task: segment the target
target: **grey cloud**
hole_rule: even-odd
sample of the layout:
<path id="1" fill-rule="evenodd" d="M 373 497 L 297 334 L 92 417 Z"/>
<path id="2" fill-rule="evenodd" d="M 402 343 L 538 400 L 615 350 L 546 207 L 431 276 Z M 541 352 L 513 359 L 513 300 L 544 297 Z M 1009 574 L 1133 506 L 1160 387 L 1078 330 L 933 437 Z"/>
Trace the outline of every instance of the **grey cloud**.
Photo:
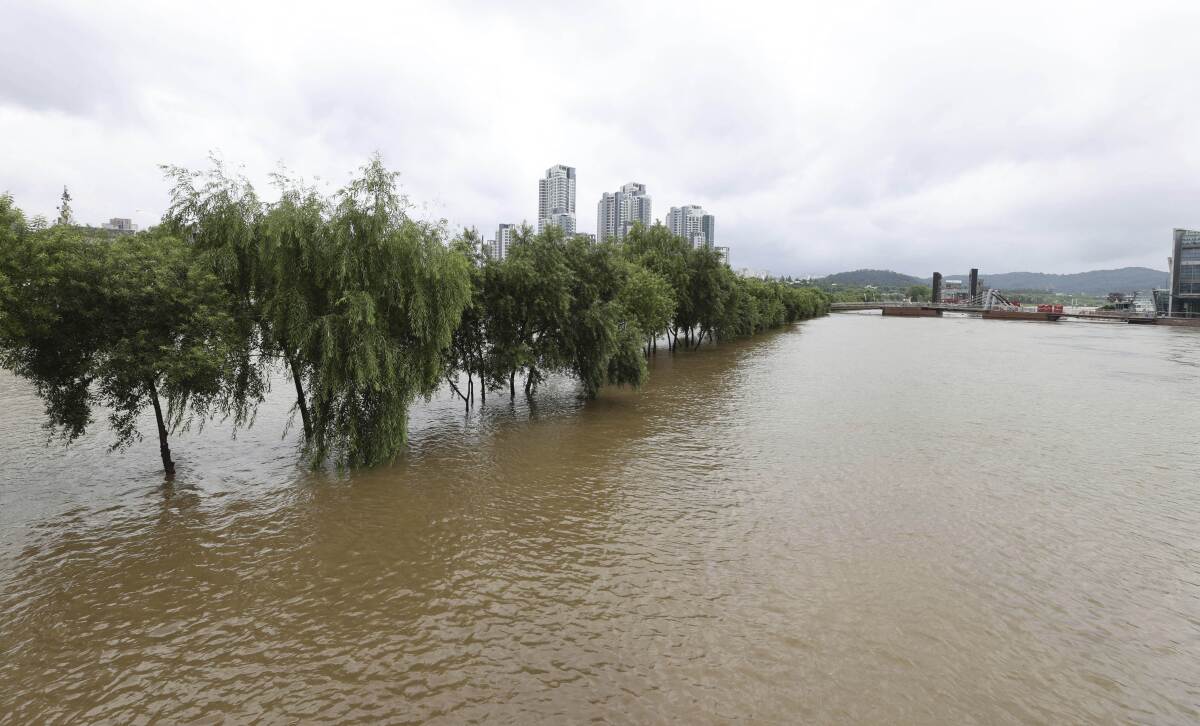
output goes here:
<path id="1" fill-rule="evenodd" d="M 868 0 L 846 0 L 835 5 L 595 3 L 582 7 L 541 3 L 400 3 L 386 7 L 290 4 L 287 11 L 247 4 L 13 7 L 0 31 L 0 62 L 19 71 L 0 78 L 0 136 L 0 184 L 34 212 L 51 213 L 62 183 L 81 184 L 77 210 L 94 221 L 144 208 L 140 223 L 153 222 L 165 198 L 155 163 L 199 165 L 213 148 L 260 180 L 281 160 L 298 173 L 339 183 L 374 150 L 401 173 L 405 190 L 426 214 L 490 232 L 499 221 L 534 220 L 536 178 L 554 162 L 573 164 L 579 171 L 579 223 L 590 230 L 598 194 L 632 179 L 649 184 L 659 218 L 672 204 L 701 203 L 717 215 L 719 240 L 732 246 L 734 263 L 784 273 L 819 273 L 869 265 L 917 273 L 968 268 L 1068 271 L 1136 262 L 1161 266 L 1170 227 L 1200 224 L 1200 99 L 1189 93 L 1200 45 L 1161 42 L 1200 26 L 1200 9 L 1184 3 L 1146 2 L 1071 13 L 1030 0 L 972 7 L 934 0 L 916 9 Z"/>
<path id="2" fill-rule="evenodd" d="M 5 19 L 0 24 L 0 66 L 4 71 L 0 76 L 0 104 L 81 115 L 119 108 L 128 100 L 110 49 L 111 40 L 83 19 L 48 6 L 28 3 L 4 12 Z"/>

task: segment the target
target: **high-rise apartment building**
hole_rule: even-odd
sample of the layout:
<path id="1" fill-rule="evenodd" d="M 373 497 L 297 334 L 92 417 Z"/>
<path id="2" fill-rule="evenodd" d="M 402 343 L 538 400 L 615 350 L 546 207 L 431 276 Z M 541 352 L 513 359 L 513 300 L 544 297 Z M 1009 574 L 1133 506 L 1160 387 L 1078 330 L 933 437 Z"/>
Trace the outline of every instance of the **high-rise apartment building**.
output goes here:
<path id="1" fill-rule="evenodd" d="M 492 248 L 492 255 L 494 259 L 501 260 L 506 259 L 514 239 L 514 234 L 520 229 L 520 225 L 508 223 L 499 224 Z"/>
<path id="2" fill-rule="evenodd" d="M 538 223 L 538 232 L 542 232 L 548 226 L 558 226 L 568 235 L 573 235 L 576 230 L 575 220 L 576 208 L 576 168 L 559 164 L 551 167 L 546 172 L 545 177 L 538 182 L 539 198 Z"/>
<path id="3" fill-rule="evenodd" d="M 693 247 L 707 246 L 712 247 L 715 243 L 715 217 L 705 212 L 703 208 L 697 205 L 687 205 L 680 207 L 672 207 L 667 217 L 667 226 L 672 233 L 689 241 Z"/>
<path id="4" fill-rule="evenodd" d="M 645 184 L 631 182 L 622 186 L 618 192 L 603 193 L 597 208 L 597 240 L 622 239 L 637 221 L 648 227 L 651 222 L 651 197 L 646 194 Z"/>

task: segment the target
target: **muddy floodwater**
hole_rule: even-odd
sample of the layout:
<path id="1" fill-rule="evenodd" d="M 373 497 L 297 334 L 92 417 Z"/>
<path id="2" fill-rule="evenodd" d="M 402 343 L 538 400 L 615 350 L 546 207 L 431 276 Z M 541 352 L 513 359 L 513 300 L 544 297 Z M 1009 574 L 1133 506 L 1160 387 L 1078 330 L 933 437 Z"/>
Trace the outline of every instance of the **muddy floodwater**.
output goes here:
<path id="1" fill-rule="evenodd" d="M 298 467 L 284 384 L 236 439 L 219 423 L 179 435 L 173 446 L 181 474 L 173 491 L 163 492 L 154 436 L 120 454 L 105 453 L 112 438 L 101 428 L 69 449 L 44 445 L 41 406 L 26 383 L 0 372 L 0 723 L 573 723 L 595 720 L 623 723 L 1194 723 L 1200 720 L 1200 330 L 1073 322 L 1027 323 L 958 318 L 896 319 L 838 314 L 773 334 L 654 361 L 648 386 L 583 403 L 568 381 L 551 382 L 532 405 L 497 394 L 469 417 L 447 396 L 414 407 L 409 454 L 392 466 L 342 477 Z"/>

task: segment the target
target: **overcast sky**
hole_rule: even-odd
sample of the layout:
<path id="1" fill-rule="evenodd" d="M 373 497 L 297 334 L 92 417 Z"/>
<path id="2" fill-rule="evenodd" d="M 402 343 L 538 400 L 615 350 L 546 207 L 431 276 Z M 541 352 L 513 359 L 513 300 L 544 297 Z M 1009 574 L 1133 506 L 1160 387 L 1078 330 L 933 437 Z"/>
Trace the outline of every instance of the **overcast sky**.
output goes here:
<path id="1" fill-rule="evenodd" d="M 716 215 L 718 243 L 732 247 L 732 264 L 787 274 L 825 273 L 867 266 L 913 273 L 1022 270 L 1067 272 L 1135 264 L 1164 269 L 1172 227 L 1200 227 L 1200 2 L 1006 0 L 994 3 L 829 1 L 810 3 L 523 2 L 323 3 L 83 3 L 0 0 L 0 181 L 26 211 L 52 217 L 63 185 L 71 187 L 77 220 L 94 224 L 125 215 L 144 226 L 157 221 L 168 201 L 159 163 L 202 167 L 213 150 L 262 185 L 278 164 L 337 187 L 377 149 L 426 217 L 477 227 L 490 239 L 498 222 L 536 220 L 536 180 L 555 162 L 577 167 L 579 230 L 593 232 L 598 196 L 631 180 L 647 184 L 658 219 L 672 206 L 696 202 Z"/>

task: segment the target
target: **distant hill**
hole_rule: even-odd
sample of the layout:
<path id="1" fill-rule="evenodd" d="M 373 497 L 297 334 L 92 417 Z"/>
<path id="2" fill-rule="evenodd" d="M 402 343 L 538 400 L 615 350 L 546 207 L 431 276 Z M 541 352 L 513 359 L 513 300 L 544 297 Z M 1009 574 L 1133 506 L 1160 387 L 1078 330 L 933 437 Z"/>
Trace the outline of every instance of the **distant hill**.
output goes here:
<path id="1" fill-rule="evenodd" d="M 828 287 L 835 285 L 842 287 L 861 287 L 869 285 L 879 287 L 899 288 L 923 283 L 919 278 L 888 270 L 861 269 L 852 271 L 833 274 L 825 277 L 812 280 L 812 284 L 822 287 Z"/>
<path id="2" fill-rule="evenodd" d="M 1131 292 L 1166 287 L 1167 272 L 1143 267 L 1128 267 L 1112 270 L 1099 270 L 1069 274 L 1058 274 L 1027 272 L 997 273 L 980 273 L 981 283 L 1000 290 L 1026 290 L 1102 296 L 1112 292 Z M 906 288 L 915 284 L 931 285 L 931 278 L 920 278 L 889 270 L 859 269 L 834 274 L 812 280 L 812 284 L 825 288 L 835 285 L 839 287 L 861 287 L 870 285 L 881 288 Z M 944 279 L 959 279 L 966 283 L 969 274 L 945 274 Z"/>
<path id="3" fill-rule="evenodd" d="M 1070 274 L 1056 274 L 1025 272 L 999 273 L 980 273 L 981 283 L 1000 290 L 1037 290 L 1071 294 L 1104 295 L 1111 292 L 1131 292 L 1166 287 L 1167 272 L 1143 267 L 1127 267 L 1113 270 L 1099 270 Z M 967 274 L 955 275 L 946 275 L 946 279 L 960 279 L 965 282 L 968 278 Z M 928 278 L 922 282 L 929 285 Z"/>

